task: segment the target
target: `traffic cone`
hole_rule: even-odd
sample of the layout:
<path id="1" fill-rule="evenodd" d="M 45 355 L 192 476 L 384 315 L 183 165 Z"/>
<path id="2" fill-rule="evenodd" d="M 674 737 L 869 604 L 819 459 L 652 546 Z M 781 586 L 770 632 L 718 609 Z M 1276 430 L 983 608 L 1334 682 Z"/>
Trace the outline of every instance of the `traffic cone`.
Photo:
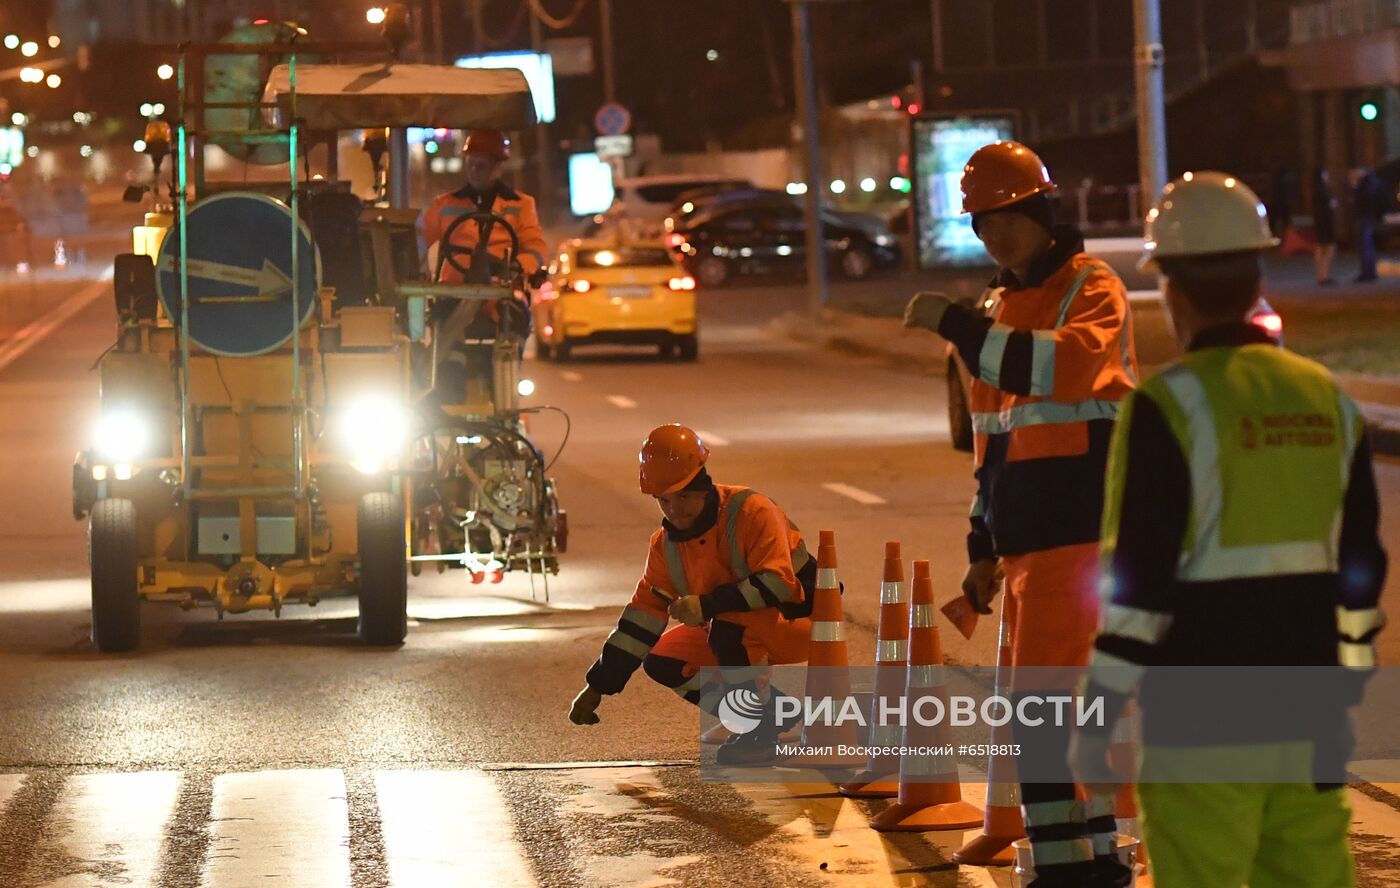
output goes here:
<path id="1" fill-rule="evenodd" d="M 871 820 L 871 826 L 880 831 L 922 831 L 963 829 L 975 826 L 982 820 L 982 814 L 976 807 L 962 800 L 956 759 L 950 754 L 903 755 L 900 761 L 898 794 L 896 802 Z M 909 656 L 905 697 L 908 713 L 913 713 L 916 698 L 932 695 L 940 697 L 945 713 L 949 704 L 942 676 L 943 660 L 936 617 L 929 561 L 914 561 L 914 575 L 909 635 Z M 906 750 L 924 746 L 950 747 L 954 738 L 945 720 L 936 725 L 922 725 L 907 713 L 900 742 Z"/>
<path id="2" fill-rule="evenodd" d="M 856 722 L 849 719 L 842 722 L 837 718 L 846 701 L 851 697 L 847 646 L 845 640 L 840 588 L 833 531 L 821 530 L 819 536 L 818 557 L 806 686 L 806 701 L 815 708 L 828 698 L 832 701 L 832 724 L 804 723 L 800 744 L 807 749 L 820 748 L 826 751 L 795 759 L 792 764 L 802 767 L 829 768 L 856 768 L 862 763 L 860 757 L 853 753 L 842 754 L 839 747 L 856 748 L 859 742 Z"/>
<path id="3" fill-rule="evenodd" d="M 954 862 L 965 865 L 990 866 L 1010 866 L 1014 861 L 1013 841 L 1026 836 L 1022 819 L 1020 787 L 1013 756 L 993 756 L 989 758 L 986 801 L 982 831 L 978 836 L 966 843 L 953 854 Z M 1009 692 L 1009 670 L 1012 664 L 1013 625 L 1015 621 L 1016 603 L 1011 594 L 1003 594 L 999 630 L 998 666 L 995 681 L 996 695 L 1007 696 Z M 991 744 L 1004 748 L 1012 742 L 1009 726 L 993 726 Z"/>
<path id="4" fill-rule="evenodd" d="M 880 618 L 877 639 L 874 690 L 870 707 L 868 741 L 871 750 L 865 769 L 838 788 L 847 797 L 884 798 L 897 796 L 900 759 L 898 755 L 880 756 L 875 750 L 883 748 L 897 749 L 901 741 L 901 728 L 896 724 L 884 725 L 879 724 L 880 701 L 885 700 L 894 706 L 904 691 L 908 659 L 909 629 L 909 608 L 899 541 L 890 541 L 885 543 L 885 557 L 880 599 Z"/>

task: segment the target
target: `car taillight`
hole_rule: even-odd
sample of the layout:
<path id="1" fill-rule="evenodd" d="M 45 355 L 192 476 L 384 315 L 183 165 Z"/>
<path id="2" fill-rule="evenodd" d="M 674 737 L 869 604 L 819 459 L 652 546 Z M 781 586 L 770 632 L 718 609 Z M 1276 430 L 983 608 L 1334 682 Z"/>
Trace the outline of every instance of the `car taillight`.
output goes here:
<path id="1" fill-rule="evenodd" d="M 686 242 L 685 236 L 679 233 L 672 233 L 667 236 L 666 243 L 673 248 L 679 247 Z"/>
<path id="2" fill-rule="evenodd" d="M 586 293 L 590 291 L 592 287 L 591 282 L 585 279 L 575 279 L 570 284 L 571 289 L 575 292 L 582 293 Z"/>
<path id="3" fill-rule="evenodd" d="M 545 337 L 552 337 L 554 332 L 554 328 L 550 325 L 544 325 L 541 331 Z"/>
<path id="4" fill-rule="evenodd" d="M 1280 315 L 1275 312 L 1269 311 L 1257 313 L 1250 318 L 1251 322 L 1260 328 L 1271 336 L 1277 337 L 1281 334 L 1283 327 L 1283 323 Z"/>
<path id="5" fill-rule="evenodd" d="M 674 291 L 687 290 L 694 290 L 696 286 L 695 279 L 689 275 L 683 277 L 670 279 L 668 283 L 670 289 Z"/>

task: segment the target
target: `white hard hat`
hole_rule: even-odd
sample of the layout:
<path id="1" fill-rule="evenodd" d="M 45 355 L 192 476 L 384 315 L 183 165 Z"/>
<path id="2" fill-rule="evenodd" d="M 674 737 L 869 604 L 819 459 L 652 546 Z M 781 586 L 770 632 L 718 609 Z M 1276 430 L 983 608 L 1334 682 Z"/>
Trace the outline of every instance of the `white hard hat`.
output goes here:
<path id="1" fill-rule="evenodd" d="M 1239 179 L 1221 172 L 1205 171 L 1186 173 L 1166 186 L 1156 204 L 1146 217 L 1144 254 L 1139 264 L 1144 269 L 1155 269 L 1155 259 L 1183 257 L 1267 249 L 1280 243 L 1269 230 L 1266 209 L 1255 193 Z"/>

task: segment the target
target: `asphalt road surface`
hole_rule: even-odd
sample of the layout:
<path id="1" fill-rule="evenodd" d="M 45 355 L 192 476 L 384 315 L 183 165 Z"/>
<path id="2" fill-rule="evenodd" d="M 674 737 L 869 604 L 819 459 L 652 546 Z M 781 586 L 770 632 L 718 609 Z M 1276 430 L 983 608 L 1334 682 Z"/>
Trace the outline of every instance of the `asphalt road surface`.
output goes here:
<path id="1" fill-rule="evenodd" d="M 819 528 L 836 531 L 852 660 L 871 662 L 884 541 L 901 540 L 906 559 L 930 558 L 939 602 L 952 598 L 963 569 L 963 534 L 972 488 L 969 459 L 948 447 L 940 382 L 872 360 L 839 355 L 773 338 L 764 321 L 801 300 L 792 287 L 749 287 L 702 294 L 701 359 L 696 365 L 658 361 L 645 350 L 582 351 L 566 366 L 526 360 L 539 389 L 531 402 L 561 406 L 572 416 L 573 431 L 554 471 L 573 533 L 549 593 L 520 577 L 474 587 L 458 571 L 411 580 L 409 641 L 399 650 L 369 650 L 356 643 L 353 601 L 217 621 L 213 613 L 145 606 L 143 647 L 131 655 L 99 656 L 89 642 L 85 526 L 71 517 L 71 457 L 85 444 L 99 405 L 93 362 L 112 340 L 114 319 L 107 285 L 74 278 L 53 297 L 58 323 L 0 347 L 0 492 L 0 887 L 111 886 L 331 886 L 1008 885 L 1011 873 L 951 864 L 961 833 L 881 837 L 866 821 L 886 803 L 844 801 L 827 786 L 730 785 L 699 780 L 696 713 L 643 675 L 601 707 L 602 724 L 580 729 L 567 722 L 567 707 L 636 581 L 658 511 L 636 488 L 636 449 L 656 424 L 679 420 L 699 429 L 713 450 L 710 466 L 717 481 L 755 486 L 778 501 L 814 543 Z M 1393 786 L 1351 791 L 1358 813 L 1355 844 L 1364 885 L 1400 885 L 1400 805 Z M 948 658 L 961 663 L 994 663 L 995 626 L 982 624 L 971 643 L 945 630 Z M 1390 551 L 1400 550 L 1400 464 L 1378 466 Z M 544 414 L 531 429 L 547 454 L 563 441 L 563 423 Z M 1386 663 L 1400 663 L 1400 631 L 1381 641 Z M 1393 580 L 1387 604 L 1394 625 L 1400 590 Z M 968 783 L 966 797 L 980 803 L 983 787 Z"/>

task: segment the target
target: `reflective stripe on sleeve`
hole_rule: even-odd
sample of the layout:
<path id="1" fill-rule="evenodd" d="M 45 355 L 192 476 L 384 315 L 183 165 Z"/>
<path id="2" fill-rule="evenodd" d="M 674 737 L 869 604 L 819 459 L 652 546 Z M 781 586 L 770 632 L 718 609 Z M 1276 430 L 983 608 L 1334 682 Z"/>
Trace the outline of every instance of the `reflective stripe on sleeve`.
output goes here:
<path id="1" fill-rule="evenodd" d="M 969 518 L 979 518 L 984 516 L 984 502 L 980 490 L 974 497 L 969 514 Z"/>
<path id="2" fill-rule="evenodd" d="M 1000 412 L 974 413 L 972 419 L 974 432 L 987 435 L 1006 433 L 1019 428 L 1040 425 L 1062 424 L 1103 419 L 1116 420 L 1119 410 L 1120 402 L 1091 399 L 1072 403 L 1045 401 L 1018 405 Z"/>
<path id="3" fill-rule="evenodd" d="M 811 641 L 818 642 L 836 642 L 845 640 L 843 623 L 839 621 L 814 621 L 811 625 Z"/>
<path id="4" fill-rule="evenodd" d="M 1029 394 L 1032 396 L 1047 397 L 1052 396 L 1054 389 L 1055 359 L 1056 339 L 1054 331 L 1032 330 L 1032 362 Z"/>
<path id="5" fill-rule="evenodd" d="M 1348 669 L 1367 671 L 1377 668 L 1377 659 L 1374 647 L 1371 643 L 1357 643 L 1345 641 L 1340 641 L 1338 649 L 1338 659 L 1341 666 Z"/>
<path id="6" fill-rule="evenodd" d="M 644 659 L 650 652 L 651 646 L 619 630 L 614 630 L 609 636 L 605 643 L 638 659 Z"/>
<path id="7" fill-rule="evenodd" d="M 630 622 L 645 630 L 654 634 L 659 635 L 663 632 L 666 626 L 666 621 L 647 611 L 632 605 L 627 605 L 623 610 L 620 619 Z"/>
<path id="8" fill-rule="evenodd" d="M 997 323 L 988 329 L 979 357 L 978 375 L 984 382 L 993 387 L 999 387 L 1001 366 L 1010 335 L 1016 331 L 1011 327 L 1001 323 Z"/>
<path id="9" fill-rule="evenodd" d="M 737 586 L 749 610 L 759 610 L 768 606 L 764 600 L 759 590 L 747 579 L 738 582 Z"/>
<path id="10" fill-rule="evenodd" d="M 1150 645 L 1156 645 L 1166 633 L 1174 620 L 1171 614 L 1109 602 L 1103 605 L 1101 621 L 1101 634 L 1122 636 L 1140 641 Z"/>
<path id="11" fill-rule="evenodd" d="M 760 584 L 772 597 L 780 602 L 790 601 L 794 594 L 794 589 L 782 580 L 778 574 L 769 570 L 762 570 L 753 575 L 750 580 Z"/>
<path id="12" fill-rule="evenodd" d="M 1144 666 L 1096 649 L 1091 655 L 1089 679 L 1093 682 L 1121 694 L 1128 694 L 1136 688 L 1145 670 Z"/>
<path id="13" fill-rule="evenodd" d="M 1337 615 L 1338 629 L 1341 634 L 1353 639 L 1362 639 L 1368 634 L 1382 628 L 1386 623 L 1385 613 L 1378 608 L 1362 609 L 1353 610 L 1338 606 L 1336 610 Z"/>

